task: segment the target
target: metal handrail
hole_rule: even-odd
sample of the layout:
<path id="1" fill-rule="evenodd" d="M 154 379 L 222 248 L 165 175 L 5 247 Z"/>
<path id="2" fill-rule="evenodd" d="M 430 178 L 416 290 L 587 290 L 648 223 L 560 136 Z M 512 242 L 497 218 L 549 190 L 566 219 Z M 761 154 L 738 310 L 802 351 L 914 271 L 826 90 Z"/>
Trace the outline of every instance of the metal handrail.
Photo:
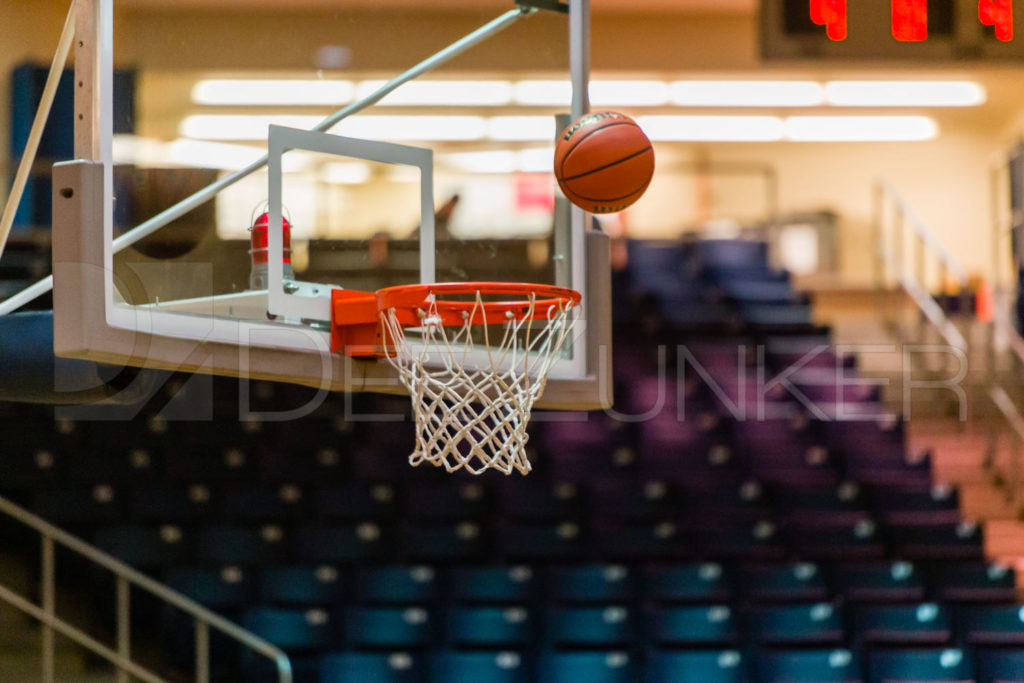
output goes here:
<path id="1" fill-rule="evenodd" d="M 917 307 L 924 319 L 931 323 L 948 344 L 962 351 L 967 350 L 967 342 L 950 319 L 946 297 L 939 303 L 929 293 L 926 285 L 927 257 L 932 257 L 938 265 L 940 288 L 944 286 L 948 276 L 956 281 L 962 295 L 969 290 L 969 277 L 967 271 L 948 250 L 928 224 L 896 191 L 886 180 L 876 183 L 874 231 L 875 235 L 876 288 L 881 294 L 889 277 L 892 276 Z M 915 269 L 907 265 L 906 247 L 908 226 L 912 232 L 910 236 L 917 239 L 913 257 Z M 893 230 L 886 231 L 886 205 L 896 210 L 896 220 Z M 888 246 L 891 240 L 895 246 Z"/>
<path id="2" fill-rule="evenodd" d="M 954 277 L 963 284 L 967 284 L 969 276 L 966 270 L 949 251 L 928 224 L 917 212 L 895 189 L 888 181 L 882 180 L 878 182 L 878 191 L 893 204 L 924 243 Z"/>
<path id="3" fill-rule="evenodd" d="M 1007 297 L 1013 297 L 1017 287 L 1008 284 L 1003 277 L 1006 266 L 1016 261 L 1008 252 L 1012 247 L 1011 230 L 1016 218 L 1006 211 L 1010 204 L 1009 198 L 1000 191 L 1000 187 L 1009 188 L 1008 168 L 1012 154 L 1006 149 L 995 152 L 989 159 L 989 163 L 992 275 L 992 322 L 987 339 L 989 358 L 994 368 L 997 347 L 1000 341 L 1005 341 L 1008 348 L 1019 361 L 1024 365 L 1024 338 L 1010 319 Z M 1011 437 L 1010 470 L 1004 480 L 1008 490 L 1007 498 L 1018 514 L 1024 514 L 1024 510 L 1021 506 L 1021 447 L 1024 442 L 1024 419 L 1011 397 L 997 381 L 994 373 L 989 395 L 1012 429 Z M 993 432 L 990 436 L 988 465 L 996 472 L 996 454 L 998 450 L 998 435 Z"/>
<path id="4" fill-rule="evenodd" d="M 936 302 L 919 281 L 903 273 L 896 278 L 905 292 L 917 306 L 922 315 L 932 324 L 948 344 L 962 351 L 966 351 L 968 345 L 966 340 L 957 328 L 948 317 L 942 306 Z M 887 266 L 895 267 L 896 263 L 892 252 L 883 246 L 880 250 L 880 257 Z"/>
<path id="5" fill-rule="evenodd" d="M 117 667 L 119 680 L 128 681 L 130 675 L 151 683 L 163 683 L 163 679 L 132 661 L 130 657 L 130 587 L 137 587 L 192 617 L 196 626 L 196 683 L 206 683 L 210 680 L 209 665 L 209 632 L 211 628 L 272 661 L 277 669 L 278 683 L 292 683 L 292 669 L 290 659 L 282 650 L 87 543 L 49 523 L 5 498 L 0 497 L 0 511 L 38 533 L 42 540 L 41 605 L 36 604 L 4 587 L 0 587 L 0 599 L 43 623 L 43 680 L 47 683 L 54 681 L 54 652 L 53 631 L 57 631 Z M 117 576 L 117 650 L 112 650 L 56 616 L 55 611 L 55 546 L 64 547 Z"/>
<path id="6" fill-rule="evenodd" d="M 922 284 L 925 254 L 930 254 L 939 262 L 942 274 L 951 273 L 957 279 L 962 291 L 967 291 L 968 274 L 915 210 L 884 180 L 877 185 L 875 227 L 877 268 L 875 277 L 880 291 L 889 272 L 896 271 L 896 279 L 927 320 L 934 326 L 948 343 L 964 352 L 968 351 L 968 342 L 949 317 L 947 308 L 935 301 Z M 1024 418 L 994 371 L 994 353 L 989 353 L 989 360 L 993 370 L 985 385 L 985 392 L 1009 428 L 1013 441 L 1009 461 L 1009 471 L 1004 474 L 998 471 L 999 432 L 995 427 L 991 428 L 989 449 L 984 465 L 991 470 L 997 482 L 1007 488 L 1007 500 L 1018 514 L 1022 514 L 1020 490 L 1022 475 L 1020 459 L 1021 446 L 1024 442 Z M 1009 349 L 1024 364 L 1024 339 L 1008 319 L 1002 302 L 994 300 L 988 345 L 994 349 L 994 332 L 1003 333 Z M 910 225 L 919 241 L 916 257 L 918 272 L 916 277 L 906 265 L 904 249 L 906 241 L 904 229 Z M 885 230 L 885 201 L 889 202 L 897 211 L 894 249 L 888 245 Z M 1001 294 L 998 290 L 992 293 L 994 298 Z"/>
<path id="7" fill-rule="evenodd" d="M 1010 471 L 1005 479 L 1008 490 L 1008 499 L 1013 505 L 1018 514 L 1024 513 L 1020 506 L 1021 466 L 1020 462 L 1021 446 L 1024 442 L 1024 418 L 1012 399 L 995 377 L 995 372 L 990 383 L 988 394 L 1013 431 L 1014 440 L 1010 460 Z M 1024 364 L 1024 339 L 1009 318 L 1000 296 L 1001 292 L 996 291 L 993 296 L 991 331 L 1002 335 L 1010 351 Z M 996 469 L 997 436 L 992 433 L 988 463 L 992 470 Z M 996 334 L 990 334 L 988 338 L 990 363 L 994 363 L 996 340 Z"/>
<path id="8" fill-rule="evenodd" d="M 1010 472 L 1005 483 L 1007 488 L 1007 502 L 1010 503 L 1016 513 L 1020 515 L 1020 480 L 1021 476 L 1020 455 L 1020 448 L 1024 441 L 1024 419 L 1010 397 L 1002 386 L 995 384 L 989 387 L 988 396 L 1003 416 L 1007 423 L 1012 429 L 1014 440 L 1011 447 L 1010 460 Z M 994 468 L 995 449 L 999 446 L 993 433 L 991 458 L 994 460 L 988 464 Z"/>

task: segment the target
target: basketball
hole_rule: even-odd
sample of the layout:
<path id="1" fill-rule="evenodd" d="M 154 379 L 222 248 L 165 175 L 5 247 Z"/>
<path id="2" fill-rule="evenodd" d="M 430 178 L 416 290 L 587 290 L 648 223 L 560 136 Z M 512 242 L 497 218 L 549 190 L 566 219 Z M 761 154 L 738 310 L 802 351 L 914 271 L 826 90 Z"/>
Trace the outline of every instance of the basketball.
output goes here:
<path id="1" fill-rule="evenodd" d="M 558 137 L 554 157 L 554 170 L 560 189 L 571 202 L 591 213 L 602 214 L 618 212 L 630 206 L 642 196 L 652 179 L 654 168 L 654 152 L 650 140 L 632 118 L 617 112 L 606 111 L 593 113 L 580 117 L 566 128 Z"/>

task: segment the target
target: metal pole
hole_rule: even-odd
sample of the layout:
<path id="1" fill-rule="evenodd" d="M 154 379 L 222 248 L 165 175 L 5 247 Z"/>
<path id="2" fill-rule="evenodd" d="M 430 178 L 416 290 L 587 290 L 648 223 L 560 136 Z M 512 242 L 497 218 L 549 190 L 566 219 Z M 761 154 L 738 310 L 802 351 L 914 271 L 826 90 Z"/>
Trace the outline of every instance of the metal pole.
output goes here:
<path id="1" fill-rule="evenodd" d="M 782 268 L 779 244 L 781 227 L 779 216 L 778 179 L 775 169 L 768 165 L 764 169 L 766 192 L 766 206 L 768 222 L 768 239 L 771 246 L 771 252 L 769 256 L 774 266 Z"/>
<path id="2" fill-rule="evenodd" d="M 905 218 L 901 204 L 894 205 L 895 213 L 893 261 L 898 281 L 902 284 L 905 280 L 906 271 L 905 258 Z M 893 302 L 895 314 L 894 319 L 898 330 L 902 330 L 903 315 L 903 305 L 902 296 L 897 296 Z"/>
<path id="3" fill-rule="evenodd" d="M 207 624 L 199 619 L 195 619 L 195 653 L 196 683 L 209 683 L 210 677 L 209 634 L 209 628 Z"/>
<path id="4" fill-rule="evenodd" d="M 0 258 L 1 258 L 15 218 L 15 213 L 19 205 L 33 165 L 48 116 L 52 106 L 63 69 L 69 54 L 74 36 L 74 17 L 77 10 L 73 2 L 67 16 L 42 94 L 16 174 L 12 188 L 0 220 Z"/>
<path id="5" fill-rule="evenodd" d="M 895 229 L 894 236 L 895 240 L 893 249 L 895 264 L 897 271 L 897 276 L 902 278 L 905 274 L 906 267 L 905 260 L 905 216 L 901 206 L 895 205 Z"/>
<path id="6" fill-rule="evenodd" d="M 371 95 L 349 105 L 321 121 L 311 130 L 324 132 L 346 117 L 372 105 L 408 81 L 434 69 L 468 49 L 511 25 L 523 17 L 535 13 L 536 9 L 523 7 L 509 11 L 418 64 L 385 84 Z M 214 197 L 218 193 L 267 165 L 269 157 L 265 154 L 245 167 L 228 175 L 200 190 L 113 240 L 114 253 L 118 252 L 153 233 Z M 0 315 L 7 314 L 52 289 L 53 283 L 52 276 L 48 276 L 6 300 L 0 304 Z"/>
<path id="7" fill-rule="evenodd" d="M 46 616 L 55 618 L 55 548 L 53 538 L 47 535 L 42 535 L 41 579 L 42 583 L 41 590 L 42 609 Z M 44 683 L 54 683 L 55 679 L 54 652 L 54 632 L 49 623 L 44 622 L 42 628 L 42 679 Z"/>
<path id="8" fill-rule="evenodd" d="M 995 423 L 993 420 L 988 429 L 988 435 L 986 445 L 986 449 L 982 465 L 983 469 L 988 471 L 989 475 L 994 475 L 996 468 L 996 461 L 998 449 L 1000 431 L 996 429 Z"/>
<path id="9" fill-rule="evenodd" d="M 1022 437 L 1015 432 L 1012 436 L 1012 448 L 1010 466 L 1010 472 L 1008 484 L 1009 499 L 1014 511 L 1015 515 L 1020 516 L 1021 510 L 1019 506 L 1020 482 L 1020 464 Z"/>
<path id="10" fill-rule="evenodd" d="M 880 183 L 875 185 L 873 195 L 873 219 L 872 223 L 873 235 L 874 277 L 876 297 L 876 305 L 883 319 L 883 323 L 887 323 L 889 310 L 885 291 L 887 283 L 885 258 L 887 249 L 885 238 L 884 221 L 884 207 L 882 187 Z"/>
<path id="11" fill-rule="evenodd" d="M 949 276 L 948 268 L 945 262 L 941 259 L 937 261 L 940 289 L 940 295 L 943 301 L 943 311 L 948 317 L 950 310 L 946 295 L 945 284 Z M 967 289 L 961 285 L 959 301 L 962 307 L 962 294 Z M 960 313 L 965 313 L 968 311 L 961 309 Z"/>
<path id="12" fill-rule="evenodd" d="M 124 577 L 118 576 L 116 586 L 116 602 L 117 646 L 119 656 L 125 660 L 130 661 L 131 657 L 130 595 L 130 584 Z M 127 670 L 119 668 L 117 672 L 117 683 L 130 683 L 130 678 Z"/>
<path id="13" fill-rule="evenodd" d="M 589 112 L 590 107 L 589 92 L 590 62 L 590 23 L 589 0 L 569 0 L 570 60 L 570 76 L 573 87 L 571 109 L 571 114 L 573 120 Z"/>
<path id="14" fill-rule="evenodd" d="M 1000 167 L 993 163 L 989 170 L 990 196 L 991 230 L 992 283 L 993 291 L 1001 288 L 1004 284 L 1002 275 L 1005 265 L 1002 260 L 1001 245 L 1004 238 L 1003 229 L 1002 212 L 999 208 L 1001 204 L 998 187 L 1001 173 Z"/>
<path id="15" fill-rule="evenodd" d="M 989 167 L 990 203 L 991 227 L 991 273 L 989 291 L 993 313 L 995 308 L 1000 305 L 1001 300 L 1000 293 L 1002 286 L 1001 242 L 1000 195 L 998 190 L 999 174 L 999 167 L 995 162 L 990 162 Z M 996 331 L 996 326 L 993 322 L 985 327 L 986 360 L 988 364 L 990 383 L 997 373 L 995 343 Z"/>
<path id="16" fill-rule="evenodd" d="M 923 237 L 915 232 L 912 236 L 915 241 L 914 265 L 915 277 L 919 285 L 926 292 L 930 292 L 926 278 L 925 243 Z M 918 318 L 919 334 L 918 338 L 922 338 L 920 333 L 923 333 L 927 323 L 926 318 L 923 311 L 919 311 Z M 946 311 L 943 299 L 939 298 L 940 306 L 944 316 Z M 941 296 L 941 286 L 940 288 L 940 298 Z"/>
<path id="17" fill-rule="evenodd" d="M 925 243 L 923 238 L 917 234 L 916 239 L 915 268 L 915 276 L 920 284 L 927 289 L 928 285 L 926 280 L 927 272 L 927 266 L 925 250 Z"/>

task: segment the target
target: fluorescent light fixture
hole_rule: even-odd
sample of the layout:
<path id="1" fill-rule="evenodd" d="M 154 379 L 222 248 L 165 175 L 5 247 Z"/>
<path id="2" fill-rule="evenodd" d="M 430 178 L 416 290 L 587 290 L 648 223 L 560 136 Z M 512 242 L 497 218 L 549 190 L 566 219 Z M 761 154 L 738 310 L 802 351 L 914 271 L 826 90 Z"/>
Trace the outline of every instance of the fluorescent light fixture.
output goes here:
<path id="1" fill-rule="evenodd" d="M 518 158 L 516 152 L 508 150 L 489 150 L 487 151 L 471 152 L 446 155 L 444 159 L 447 164 L 459 170 L 474 173 L 511 173 L 517 170 L 518 164 Z"/>
<path id="2" fill-rule="evenodd" d="M 783 140 L 785 127 L 781 118 L 769 116 L 654 116 L 638 117 L 637 122 L 651 139 L 657 141 L 678 141 L 733 142 L 769 142 Z"/>
<path id="3" fill-rule="evenodd" d="M 214 168 L 229 171 L 237 170 L 246 167 L 261 157 L 264 153 L 263 148 L 237 144 L 180 138 L 165 145 L 159 163 L 206 168 Z M 313 155 L 307 155 L 296 152 L 290 152 L 282 157 L 282 170 L 286 173 L 297 173 L 307 171 L 317 161 Z"/>
<path id="4" fill-rule="evenodd" d="M 984 86 L 970 81 L 834 81 L 823 84 L 811 81 L 703 81 L 620 80 L 591 80 L 589 94 L 594 106 L 656 106 L 672 103 L 685 106 L 728 107 L 788 107 L 832 105 L 839 106 L 973 106 L 986 102 Z M 504 106 L 512 104 L 531 106 L 565 106 L 571 101 L 572 89 L 569 80 L 529 80 L 514 82 L 503 80 L 426 80 L 407 82 L 377 103 L 386 106 Z M 295 106 L 340 105 L 370 95 L 384 85 L 385 81 L 362 81 L 283 79 L 208 79 L 197 82 L 192 90 L 192 102 L 203 105 L 247 106 Z"/>
<path id="5" fill-rule="evenodd" d="M 129 164 L 141 166 L 146 166 L 165 163 L 164 154 L 165 143 L 151 138 L 145 138 L 128 134 L 114 134 L 112 140 L 112 156 L 114 164 Z"/>
<path id="6" fill-rule="evenodd" d="M 261 157 L 263 152 L 260 148 L 199 140 L 179 139 L 169 143 L 166 147 L 166 160 L 174 164 L 188 166 L 220 169 L 225 170 L 236 170 L 244 167 Z"/>
<path id="7" fill-rule="evenodd" d="M 487 119 L 487 137 L 492 140 L 507 141 L 552 141 L 557 134 L 555 118 L 551 116 L 497 116 Z"/>
<path id="8" fill-rule="evenodd" d="M 360 162 L 331 162 L 323 166 L 321 170 L 323 180 L 329 184 L 352 185 L 367 183 L 371 177 L 371 170 L 368 164 Z"/>
<path id="9" fill-rule="evenodd" d="M 142 166 L 178 166 L 219 169 L 228 171 L 241 169 L 256 160 L 263 154 L 263 150 L 258 147 L 237 144 L 180 138 L 170 142 L 127 135 L 116 135 L 113 139 L 113 156 L 115 163 L 124 163 Z M 301 160 L 286 158 L 284 166 L 286 171 L 300 170 L 304 165 Z"/>
<path id="10" fill-rule="evenodd" d="M 683 106 L 760 107 L 781 107 L 818 106 L 824 102 L 824 91 L 819 83 L 807 81 L 677 81 L 669 85 L 672 102 Z"/>
<path id="11" fill-rule="evenodd" d="M 411 141 L 468 141 L 482 139 L 486 131 L 485 119 L 475 116 L 357 116 L 342 120 L 331 129 L 332 133 L 368 139 Z M 180 127 L 181 136 L 209 140 L 266 140 L 269 125 L 274 124 L 307 130 L 311 129 L 323 120 L 320 116 L 285 115 L 275 116 L 253 115 L 193 115 L 185 118 Z"/>
<path id="12" fill-rule="evenodd" d="M 921 116 L 794 116 L 786 119 L 786 136 L 788 140 L 800 142 L 824 142 L 921 141 L 935 138 L 939 131 L 937 123 L 929 117 Z"/>
<path id="13" fill-rule="evenodd" d="M 472 141 L 484 138 L 486 131 L 486 123 L 484 117 L 474 116 L 375 116 L 371 115 L 365 116 L 356 115 L 345 119 L 331 129 L 330 133 L 360 138 L 375 140 L 408 141 Z"/>
<path id="14" fill-rule="evenodd" d="M 649 80 L 614 80 L 604 81 L 596 80 L 590 82 L 589 95 L 592 106 L 655 106 L 669 103 L 669 87 L 665 82 Z M 572 89 L 570 81 L 542 80 L 515 82 L 513 99 L 516 104 L 532 106 L 563 106 L 571 103 Z"/>
<path id="15" fill-rule="evenodd" d="M 190 138 L 213 140 L 267 140 L 269 126 L 273 124 L 302 129 L 311 129 L 324 118 L 319 116 L 289 115 L 268 116 L 264 115 L 223 115 L 205 114 L 187 116 L 182 122 L 179 129 L 181 135 Z"/>
<path id="16" fill-rule="evenodd" d="M 515 104 L 535 106 L 561 106 L 571 103 L 572 86 L 570 81 L 542 80 L 529 80 L 515 83 L 513 98 Z"/>
<path id="17" fill-rule="evenodd" d="M 591 81 L 589 88 L 589 95 L 592 106 L 655 106 L 667 104 L 669 100 L 669 88 L 667 84 L 660 81 L 638 80 L 616 80 L 612 81 Z"/>
<path id="18" fill-rule="evenodd" d="M 239 79 L 209 79 L 199 81 L 192 89 L 191 98 L 194 103 L 204 105 L 241 105 L 294 106 L 337 105 L 352 102 L 356 86 L 350 81 L 277 79 L 273 80 Z"/>
<path id="19" fill-rule="evenodd" d="M 421 181 L 419 168 L 415 166 L 403 165 L 392 165 L 386 174 L 386 180 L 393 183 L 414 183 L 419 184 Z"/>
<path id="20" fill-rule="evenodd" d="M 493 150 L 448 154 L 443 157 L 446 164 L 456 169 L 467 172 L 487 174 L 552 172 L 554 148 L 546 147 L 516 151 L 510 150 Z"/>
<path id="21" fill-rule="evenodd" d="M 826 99 L 830 105 L 841 106 L 927 106 L 936 107 L 959 106 L 976 106 L 986 102 L 986 91 L 982 86 L 976 83 L 964 81 L 834 81 L 825 84 Z"/>
<path id="22" fill-rule="evenodd" d="M 511 83 L 507 81 L 479 80 L 453 81 L 425 81 L 409 81 L 379 101 L 378 105 L 403 106 L 503 106 L 511 103 L 513 91 Z M 372 94 L 385 84 L 385 81 L 366 81 L 358 83 L 357 92 L 360 99 Z"/>
<path id="23" fill-rule="evenodd" d="M 554 164 L 554 147 L 545 147 L 541 148 L 525 149 L 519 151 L 519 171 L 526 173 L 553 172 Z"/>

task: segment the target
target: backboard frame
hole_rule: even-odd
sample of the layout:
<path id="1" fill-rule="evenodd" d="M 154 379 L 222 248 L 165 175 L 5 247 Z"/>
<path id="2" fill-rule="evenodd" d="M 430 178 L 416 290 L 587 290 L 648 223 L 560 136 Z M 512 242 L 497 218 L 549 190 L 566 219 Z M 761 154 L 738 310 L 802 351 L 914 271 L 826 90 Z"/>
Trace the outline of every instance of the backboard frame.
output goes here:
<path id="1" fill-rule="evenodd" d="M 433 151 L 429 149 L 378 141 L 364 140 L 315 131 L 307 131 L 272 125 L 268 136 L 268 226 L 281 226 L 283 213 L 283 182 L 282 159 L 287 151 L 302 150 L 351 158 L 412 167 L 418 169 L 420 174 L 420 187 L 419 262 L 421 283 L 436 282 L 433 162 Z M 284 287 L 283 248 L 283 233 L 281 229 L 270 229 L 268 233 L 268 289 L 267 309 L 271 315 L 284 317 L 288 316 L 325 321 L 331 320 L 329 287 L 309 287 L 310 283 L 295 282 L 288 292 Z"/>
<path id="2" fill-rule="evenodd" d="M 292 382 L 329 390 L 403 393 L 390 364 L 330 354 L 328 335 L 322 331 L 271 320 L 241 320 L 218 317 L 216 310 L 228 297 L 210 297 L 209 308 L 201 314 L 183 313 L 172 306 L 129 307 L 118 305 L 113 266 L 112 122 L 113 116 L 113 0 L 79 0 L 79 14 L 90 19 L 78 24 L 76 61 L 76 155 L 82 159 L 54 167 L 54 280 L 55 350 L 56 355 L 146 367 Z M 568 265 L 570 285 L 585 293 L 572 360 L 560 372 L 553 372 L 538 408 L 594 409 L 611 406 L 610 258 L 608 236 L 589 229 L 589 216 L 575 206 L 569 210 Z M 570 70 L 573 83 L 572 116 L 586 113 L 589 75 L 589 0 L 570 0 Z M 276 237 L 280 249 L 280 234 L 270 230 L 271 250 Z M 276 266 L 278 286 L 283 276 L 279 260 Z M 287 297 L 272 304 L 271 311 L 288 301 Z M 268 272 L 274 288 L 275 267 Z"/>

